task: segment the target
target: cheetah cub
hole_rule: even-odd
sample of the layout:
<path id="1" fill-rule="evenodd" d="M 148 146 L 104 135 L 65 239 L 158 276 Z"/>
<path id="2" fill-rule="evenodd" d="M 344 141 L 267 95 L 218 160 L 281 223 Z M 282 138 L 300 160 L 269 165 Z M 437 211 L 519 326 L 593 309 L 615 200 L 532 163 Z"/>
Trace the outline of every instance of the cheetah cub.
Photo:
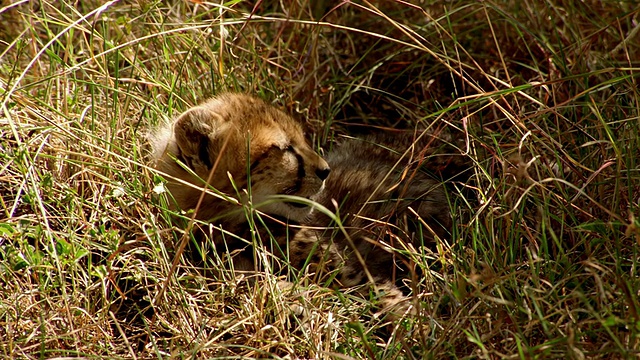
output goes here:
<path id="1" fill-rule="evenodd" d="M 186 111 L 177 118 L 174 123 L 158 130 L 152 144 L 156 167 L 168 178 L 167 188 L 172 195 L 178 208 L 185 210 L 194 209 L 199 201 L 207 180 L 212 175 L 208 185 L 215 190 L 207 192 L 196 214 L 197 219 L 205 221 L 220 221 L 229 229 L 236 229 L 246 225 L 246 215 L 237 204 L 246 204 L 251 200 L 261 211 L 296 221 L 304 220 L 311 210 L 308 206 L 299 202 L 270 201 L 270 198 L 279 195 L 293 195 L 310 199 L 320 192 L 330 171 L 329 165 L 307 144 L 300 124 L 287 114 L 257 98 L 246 95 L 229 93 L 221 95 Z M 235 197 L 239 197 L 238 202 L 230 201 L 226 196 Z"/>
<path id="2" fill-rule="evenodd" d="M 433 138 L 426 136 L 416 142 L 411 134 L 389 135 L 380 134 L 359 139 L 348 139 L 334 147 L 325 161 L 306 143 L 300 125 L 288 115 L 259 99 L 247 95 L 227 93 L 188 110 L 177 118 L 173 124 L 159 130 L 152 146 L 156 167 L 168 180 L 167 187 L 181 210 L 197 209 L 196 218 L 247 238 L 249 225 L 242 206 L 250 203 L 264 213 L 287 224 L 296 224 L 283 233 L 269 229 L 269 233 L 279 246 L 271 251 L 277 256 L 284 257 L 296 268 L 305 269 L 319 280 L 330 279 L 339 287 L 363 286 L 363 294 L 369 294 L 371 289 L 380 296 L 379 307 L 384 311 L 408 311 L 407 299 L 395 284 L 397 278 L 412 272 L 410 256 L 400 256 L 397 249 L 406 254 L 413 254 L 436 237 L 443 236 L 451 224 L 447 200 L 441 182 L 434 179 L 425 169 L 447 166 L 448 157 L 430 157 L 434 151 Z M 226 249 L 244 249 L 250 251 L 245 242 L 226 236 L 224 240 Z M 283 201 L 281 195 L 293 195 L 311 200 Z M 204 187 L 208 189 L 201 201 Z M 334 214 L 339 214 L 339 225 Z"/>

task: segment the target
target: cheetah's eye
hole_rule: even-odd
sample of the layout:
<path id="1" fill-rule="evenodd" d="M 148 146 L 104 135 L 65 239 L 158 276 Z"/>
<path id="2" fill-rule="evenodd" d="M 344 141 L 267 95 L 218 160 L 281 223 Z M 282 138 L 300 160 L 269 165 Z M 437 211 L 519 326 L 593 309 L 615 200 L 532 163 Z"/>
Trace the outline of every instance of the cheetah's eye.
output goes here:
<path id="1" fill-rule="evenodd" d="M 302 157 L 297 153 L 292 145 L 288 145 L 284 147 L 279 146 L 275 144 L 268 148 L 265 152 L 259 156 L 251 163 L 250 168 L 251 171 L 255 170 L 264 160 L 273 156 L 281 156 L 284 154 L 288 154 L 292 157 L 300 164 L 302 161 Z"/>
<path id="2" fill-rule="evenodd" d="M 292 145 L 289 145 L 283 149 L 283 155 L 287 157 L 285 158 L 292 159 L 289 161 L 291 161 L 299 167 L 304 166 L 304 161 L 302 157 L 295 149 Z"/>
<path id="3" fill-rule="evenodd" d="M 293 155 L 297 164 L 297 177 L 300 179 L 304 178 L 306 174 L 305 175 L 304 164 L 304 160 L 302 156 L 296 151 L 292 145 L 290 145 L 285 148 L 285 153 L 288 153 Z"/>

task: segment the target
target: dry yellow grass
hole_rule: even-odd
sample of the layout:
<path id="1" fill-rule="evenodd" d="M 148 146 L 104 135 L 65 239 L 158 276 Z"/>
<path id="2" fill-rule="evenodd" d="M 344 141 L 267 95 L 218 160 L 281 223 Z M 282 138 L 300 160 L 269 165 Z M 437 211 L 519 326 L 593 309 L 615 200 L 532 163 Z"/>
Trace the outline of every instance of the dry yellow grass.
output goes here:
<path id="1" fill-rule="evenodd" d="M 324 1 L 137 2 L 57 1 L 5 1 L 0 7 L 0 356 L 8 358 L 100 357 L 409 358 L 625 358 L 638 356 L 640 332 L 638 262 L 640 199 L 640 90 L 640 10 L 634 1 L 486 1 L 480 2 Z M 451 189 L 451 208 L 456 222 L 449 242 L 420 258 L 425 280 L 412 293 L 422 306 L 422 313 L 389 326 L 371 313 L 372 303 L 351 291 L 337 292 L 293 273 L 294 289 L 280 289 L 276 275 L 265 273 L 252 286 L 230 273 L 211 277 L 184 255 L 176 272 L 170 273 L 176 239 L 181 236 L 164 201 L 153 190 L 163 179 L 147 165 L 146 131 L 222 89 L 253 93 L 274 101 L 304 121 L 316 147 L 327 149 L 335 137 L 360 134 L 381 127 L 409 128 L 419 123 L 448 128 L 466 138 L 464 151 L 473 163 L 473 179 Z M 207 266 L 217 266 L 216 253 L 208 251 Z M 297 305 L 305 309 L 304 315 L 290 314 Z M 169 277 L 167 291 L 158 291 Z"/>

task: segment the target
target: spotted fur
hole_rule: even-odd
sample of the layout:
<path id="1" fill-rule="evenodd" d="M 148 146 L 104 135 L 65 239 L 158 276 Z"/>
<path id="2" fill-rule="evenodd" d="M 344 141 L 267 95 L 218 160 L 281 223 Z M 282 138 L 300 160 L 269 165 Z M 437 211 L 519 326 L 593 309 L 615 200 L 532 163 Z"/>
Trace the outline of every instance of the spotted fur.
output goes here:
<path id="1" fill-rule="evenodd" d="M 310 208 L 295 202 L 272 201 L 273 195 L 294 195 L 305 198 L 311 198 L 323 188 L 323 183 L 330 170 L 328 164 L 306 142 L 300 124 L 287 114 L 257 98 L 240 94 L 223 94 L 188 110 L 177 118 L 174 123 L 158 130 L 153 143 L 153 155 L 156 166 L 168 179 L 168 189 L 172 195 L 178 208 L 185 210 L 195 209 L 207 179 L 211 176 L 210 187 L 216 189 L 219 195 L 209 191 L 195 217 L 200 220 L 218 222 L 232 229 L 245 224 L 246 218 L 239 205 L 251 203 L 264 212 L 300 222 L 308 215 Z M 223 199 L 220 194 L 237 199 L 238 203 Z"/>
<path id="2" fill-rule="evenodd" d="M 215 222 L 224 228 L 239 230 L 248 227 L 244 213 L 236 211 L 239 206 L 252 200 L 253 204 L 268 203 L 260 208 L 263 212 L 302 225 L 281 233 L 275 230 L 270 233 L 284 249 L 276 255 L 287 256 L 292 265 L 313 274 L 319 279 L 333 278 L 336 285 L 342 287 L 369 284 L 379 295 L 382 311 L 404 311 L 409 309 L 407 299 L 395 284 L 395 277 L 407 273 L 411 266 L 410 262 L 399 256 L 393 248 L 415 251 L 435 238 L 444 236 L 451 224 L 447 202 L 441 181 L 435 179 L 424 168 L 444 166 L 450 157 L 434 157 L 433 138 L 427 136 L 415 142 L 413 134 L 379 135 L 345 141 L 329 153 L 326 161 L 316 154 L 305 141 L 301 128 L 290 116 L 256 98 L 238 94 L 224 94 L 186 111 L 169 127 L 160 129 L 153 149 L 157 167 L 169 180 L 168 187 L 178 207 L 185 210 L 195 208 L 205 182 L 217 162 L 210 186 L 222 193 L 239 196 L 236 205 L 217 196 L 207 195 L 197 214 L 198 219 Z M 268 200 L 281 195 L 294 195 L 314 200 L 319 205 L 314 209 L 299 203 Z M 321 208 L 340 215 L 342 227 L 338 226 L 333 217 Z M 247 195 L 250 183 L 251 198 Z"/>

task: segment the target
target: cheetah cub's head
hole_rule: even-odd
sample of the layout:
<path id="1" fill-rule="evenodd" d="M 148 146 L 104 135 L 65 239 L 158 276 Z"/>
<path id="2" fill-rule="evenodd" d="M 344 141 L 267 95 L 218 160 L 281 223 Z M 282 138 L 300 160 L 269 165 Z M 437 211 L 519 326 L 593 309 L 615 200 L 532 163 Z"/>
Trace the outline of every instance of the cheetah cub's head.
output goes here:
<path id="1" fill-rule="evenodd" d="M 169 181 L 167 186 L 181 209 L 187 210 L 195 207 L 202 192 L 198 187 L 202 187 L 217 161 L 217 164 L 210 185 L 222 192 L 234 197 L 240 192 L 240 202 L 247 203 L 251 193 L 251 200 L 261 211 L 299 221 L 309 214 L 310 208 L 304 204 L 270 199 L 277 195 L 294 195 L 306 198 L 312 198 L 321 191 L 330 170 L 328 165 L 306 142 L 300 124 L 287 114 L 259 99 L 246 95 L 229 93 L 218 96 L 188 110 L 179 116 L 171 126 L 159 131 L 153 145 L 153 155 L 158 169 L 168 175 Z M 197 216 L 201 221 L 224 216 L 226 201 L 213 196 L 206 196 Z M 175 178 L 198 186 L 194 187 L 178 182 Z M 196 176 L 185 170 L 186 165 Z"/>

